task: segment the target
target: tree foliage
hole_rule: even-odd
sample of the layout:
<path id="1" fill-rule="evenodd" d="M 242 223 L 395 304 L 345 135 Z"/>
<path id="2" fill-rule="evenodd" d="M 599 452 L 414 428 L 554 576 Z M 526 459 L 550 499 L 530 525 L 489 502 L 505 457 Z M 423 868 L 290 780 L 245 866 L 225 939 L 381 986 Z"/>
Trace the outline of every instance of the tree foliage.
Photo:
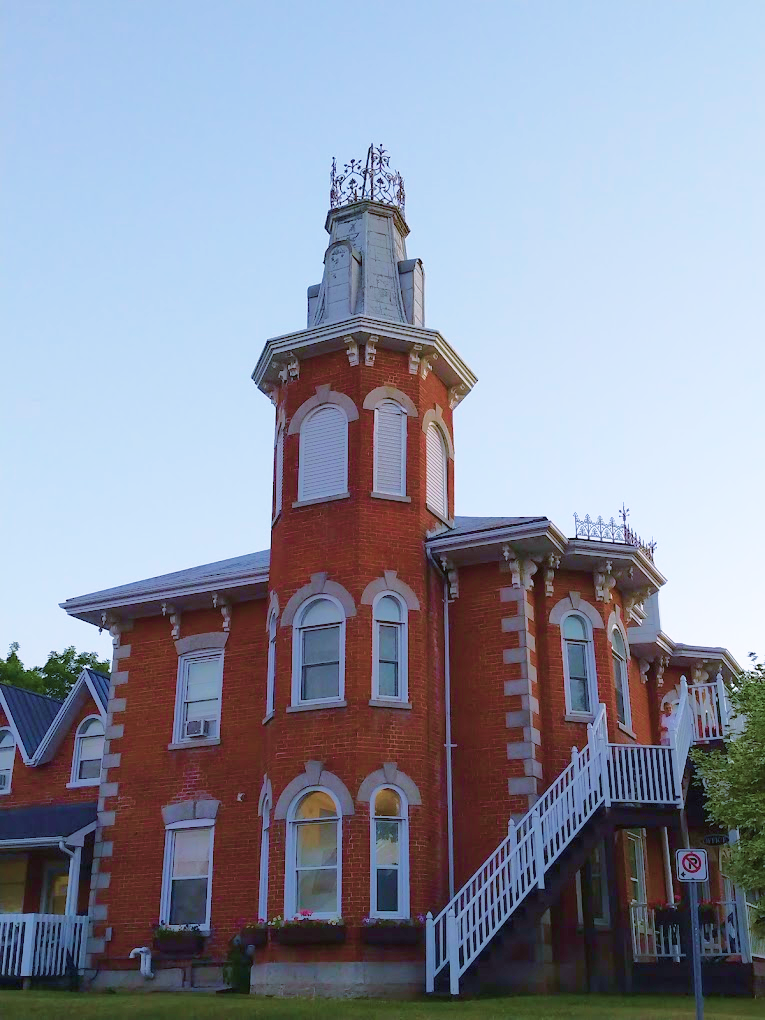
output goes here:
<path id="1" fill-rule="evenodd" d="M 68 646 L 61 652 L 51 651 L 44 665 L 40 667 L 25 668 L 18 654 L 19 644 L 15 642 L 10 645 L 8 656 L 4 659 L 0 659 L 0 682 L 29 690 L 63 700 L 79 676 L 85 666 L 106 674 L 110 673 L 110 666 L 108 662 L 99 659 L 95 652 L 77 652 L 74 646 Z"/>
<path id="2" fill-rule="evenodd" d="M 753 663 L 753 667 L 743 675 L 730 694 L 730 701 L 735 714 L 734 725 L 739 732 L 726 742 L 724 751 L 707 752 L 696 748 L 691 754 L 705 788 L 707 814 L 711 820 L 727 829 L 738 829 L 739 841 L 730 847 L 725 871 L 732 880 L 747 890 L 765 890 L 765 663 Z"/>

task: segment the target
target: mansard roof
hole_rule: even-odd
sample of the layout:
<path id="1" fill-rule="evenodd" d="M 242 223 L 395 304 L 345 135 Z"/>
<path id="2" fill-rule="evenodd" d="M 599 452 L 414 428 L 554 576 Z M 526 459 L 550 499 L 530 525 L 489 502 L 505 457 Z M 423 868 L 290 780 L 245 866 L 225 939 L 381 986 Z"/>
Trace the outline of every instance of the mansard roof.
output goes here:
<path id="1" fill-rule="evenodd" d="M 16 740 L 25 759 L 31 759 L 57 715 L 63 703 L 62 701 L 25 689 L 0 683 L 0 704 L 6 715 Z"/>

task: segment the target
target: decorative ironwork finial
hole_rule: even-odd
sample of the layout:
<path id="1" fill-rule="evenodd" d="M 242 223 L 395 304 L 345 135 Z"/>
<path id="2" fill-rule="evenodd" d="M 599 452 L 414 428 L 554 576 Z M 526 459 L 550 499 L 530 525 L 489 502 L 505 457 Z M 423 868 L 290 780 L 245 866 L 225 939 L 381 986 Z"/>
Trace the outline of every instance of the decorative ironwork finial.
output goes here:
<path id="1" fill-rule="evenodd" d="M 626 523 L 629 509 L 623 504 L 620 514 L 623 523 L 618 525 L 612 516 L 607 522 L 600 515 L 596 520 L 587 515 L 582 519 L 575 512 L 575 538 L 631 545 L 641 550 L 647 558 L 653 562 L 657 543 L 653 540 L 646 542 Z"/>
<path id="2" fill-rule="evenodd" d="M 382 146 L 371 144 L 368 150 L 365 162 L 354 159 L 344 165 L 343 172 L 338 173 L 335 159 L 332 160 L 330 195 L 330 208 L 335 208 L 367 200 L 397 207 L 404 215 L 405 205 L 405 194 L 403 178 L 400 173 L 390 170 L 390 157 Z"/>

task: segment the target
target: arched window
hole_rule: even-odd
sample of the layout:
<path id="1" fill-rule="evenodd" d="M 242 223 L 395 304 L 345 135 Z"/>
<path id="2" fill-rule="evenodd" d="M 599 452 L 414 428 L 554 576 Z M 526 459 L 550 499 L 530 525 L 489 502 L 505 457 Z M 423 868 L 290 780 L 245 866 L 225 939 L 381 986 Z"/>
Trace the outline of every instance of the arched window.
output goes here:
<path id="1" fill-rule="evenodd" d="M 302 794 L 294 803 L 288 815 L 288 835 L 285 898 L 285 917 L 292 917 L 304 910 L 320 919 L 341 916 L 341 824 L 340 809 L 334 798 L 327 790 L 316 788 Z"/>
<path id="2" fill-rule="evenodd" d="M 626 646 L 622 634 L 618 628 L 614 628 L 611 635 L 612 653 L 615 692 L 618 721 L 626 727 L 631 729 L 631 712 L 628 675 Z"/>
<path id="3" fill-rule="evenodd" d="M 283 470 L 284 448 L 284 438 L 285 430 L 283 424 L 279 424 L 276 431 L 274 457 L 274 510 L 273 515 L 274 519 L 279 515 L 282 509 L 283 491 Z"/>
<path id="4" fill-rule="evenodd" d="M 261 813 L 262 821 L 259 872 L 258 917 L 264 920 L 268 918 L 269 863 L 270 843 L 270 823 L 272 807 L 270 797 L 266 797 L 262 805 Z"/>
<path id="5" fill-rule="evenodd" d="M 11 793 L 12 776 L 15 757 L 15 741 L 12 732 L 8 729 L 0 729 L 0 795 Z"/>
<path id="6" fill-rule="evenodd" d="M 569 613 L 561 623 L 564 657 L 564 670 L 567 713 L 576 715 L 580 714 L 589 716 L 593 714 L 597 700 L 597 687 L 591 627 L 590 621 L 583 615 L 578 613 Z"/>
<path id="7" fill-rule="evenodd" d="M 264 722 L 274 714 L 275 694 L 276 652 L 277 624 L 278 625 L 277 613 L 273 610 L 269 616 L 268 627 L 267 677 L 266 694 L 266 714 Z"/>
<path id="8" fill-rule="evenodd" d="M 374 410 L 374 469 L 373 488 L 376 493 L 406 496 L 406 453 L 407 415 L 405 409 L 395 400 L 388 399 L 382 401 Z"/>
<path id="9" fill-rule="evenodd" d="M 76 733 L 71 778 L 71 783 L 75 785 L 97 785 L 99 781 L 104 744 L 104 726 L 102 720 L 98 717 L 91 717 L 84 720 L 79 726 Z"/>
<path id="10" fill-rule="evenodd" d="M 427 429 L 426 436 L 426 502 L 429 508 L 443 519 L 448 519 L 447 466 L 447 451 L 443 435 L 439 427 L 435 423 L 431 422 Z"/>
<path id="11" fill-rule="evenodd" d="M 293 706 L 309 702 L 335 701 L 344 696 L 345 620 L 343 608 L 337 600 L 325 595 L 319 595 L 308 600 L 298 612 L 293 630 Z"/>
<path id="12" fill-rule="evenodd" d="M 371 799 L 371 888 L 370 915 L 374 917 L 409 917 L 408 832 L 406 800 L 401 792 L 388 786 L 377 790 Z"/>
<path id="13" fill-rule="evenodd" d="M 298 501 L 314 500 L 347 493 L 348 487 L 348 420 L 345 410 L 337 404 L 323 404 L 310 412 L 303 421 L 300 430 Z"/>
<path id="14" fill-rule="evenodd" d="M 407 608 L 400 596 L 391 592 L 384 592 L 376 597 L 373 604 L 373 684 L 372 695 L 373 699 L 400 701 L 407 701 L 408 694 L 407 657 L 408 646 L 407 631 Z"/>

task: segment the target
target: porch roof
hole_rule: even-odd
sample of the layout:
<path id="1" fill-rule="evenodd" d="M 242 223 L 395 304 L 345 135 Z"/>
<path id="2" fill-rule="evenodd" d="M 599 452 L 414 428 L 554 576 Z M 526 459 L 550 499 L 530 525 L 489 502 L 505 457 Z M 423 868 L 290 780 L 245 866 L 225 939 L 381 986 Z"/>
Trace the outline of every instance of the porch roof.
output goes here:
<path id="1" fill-rule="evenodd" d="M 81 846 L 85 835 L 95 828 L 97 817 L 97 802 L 73 804 L 45 805 L 0 810 L 0 848 L 55 845 L 62 841 Z"/>

